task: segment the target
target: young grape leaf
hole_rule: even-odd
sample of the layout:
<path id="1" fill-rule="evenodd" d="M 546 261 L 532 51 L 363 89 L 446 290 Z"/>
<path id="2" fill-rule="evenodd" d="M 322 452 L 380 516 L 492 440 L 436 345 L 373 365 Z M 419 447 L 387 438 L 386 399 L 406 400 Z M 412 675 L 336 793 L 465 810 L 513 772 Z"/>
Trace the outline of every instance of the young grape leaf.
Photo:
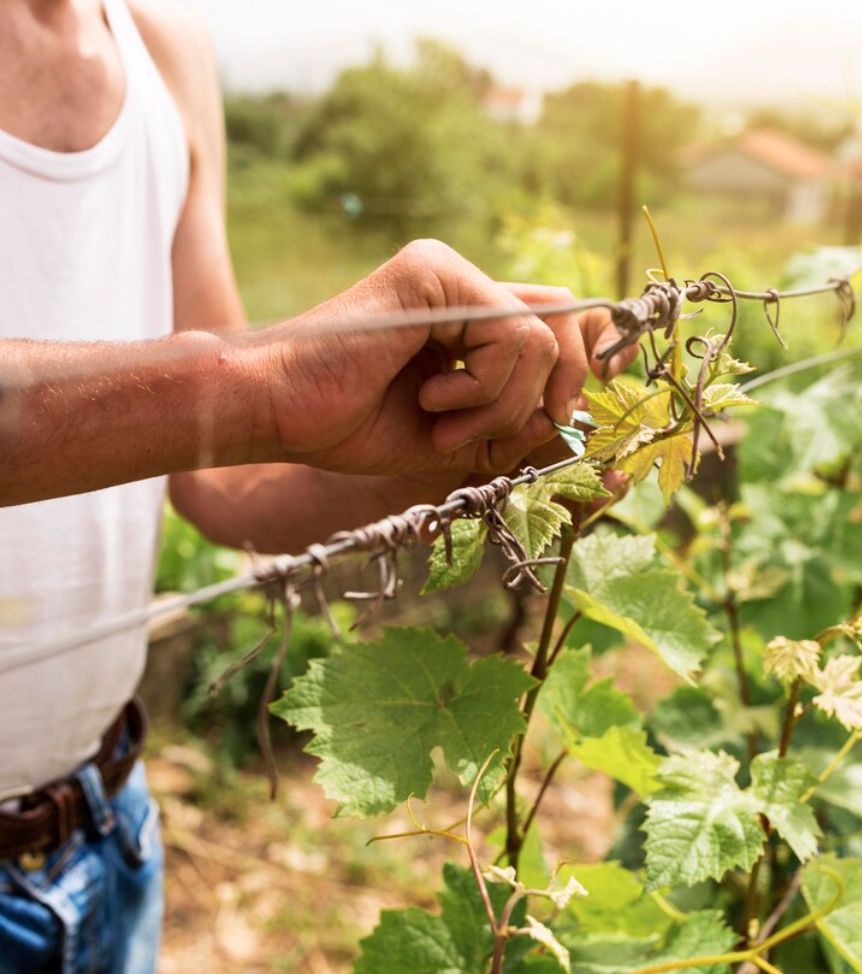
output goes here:
<path id="1" fill-rule="evenodd" d="M 609 495 L 603 486 L 599 472 L 593 464 L 583 462 L 563 468 L 537 480 L 535 484 L 522 485 L 513 491 L 504 517 L 531 557 L 538 557 L 559 534 L 563 524 L 571 521 L 570 512 L 552 500 L 556 498 L 578 503 L 588 503 L 600 497 Z M 429 575 L 421 594 L 457 587 L 470 580 L 480 565 L 484 555 L 487 530 L 483 520 L 462 518 L 451 524 L 452 564 L 447 563 L 445 541 L 442 535 L 435 538 L 429 558 Z"/>
<path id="2" fill-rule="evenodd" d="M 560 535 L 562 526 L 571 522 L 571 513 L 553 498 L 557 498 L 578 503 L 588 503 L 600 497 L 609 495 L 602 485 L 598 470 L 590 463 L 581 462 L 562 469 L 538 480 L 533 484 L 517 486 L 510 496 L 504 515 L 506 522 L 531 558 L 540 557 L 551 542 Z"/>
<path id="3" fill-rule="evenodd" d="M 749 363 L 735 358 L 726 350 L 721 351 L 714 365 L 714 376 L 739 375 L 744 375 L 755 371 L 754 367 Z M 714 336 L 719 339 L 723 339 L 724 336 Z"/>
<path id="4" fill-rule="evenodd" d="M 651 394 L 646 390 L 621 381 L 613 381 L 600 390 L 593 392 L 585 391 L 593 419 L 598 428 L 590 435 L 587 448 L 587 456 L 604 461 L 618 460 L 632 453 L 640 447 L 652 441 L 659 430 L 667 426 L 669 390 L 659 395 Z"/>
<path id="5" fill-rule="evenodd" d="M 452 557 L 452 564 L 447 563 L 445 541 L 442 535 L 436 538 L 432 546 L 429 558 L 429 576 L 422 590 L 422 594 L 454 587 L 464 584 L 475 574 L 483 558 L 487 533 L 487 528 L 482 520 L 462 518 L 451 523 Z"/>
<path id="6" fill-rule="evenodd" d="M 829 660 L 823 669 L 816 672 L 813 679 L 814 684 L 820 692 L 813 700 L 814 705 L 827 714 L 835 717 L 850 731 L 862 730 L 862 682 L 859 678 L 859 671 L 862 657 L 858 656 L 840 655 Z"/>
<path id="7" fill-rule="evenodd" d="M 764 837 L 757 815 L 761 811 L 760 802 L 749 792 L 743 792 L 734 780 L 740 764 L 724 752 L 701 751 L 668 757 L 657 774 L 665 788 L 650 800 L 644 830 L 646 834 L 647 890 L 680 884 L 691 885 L 708 878 L 720 880 L 727 871 L 734 868 L 750 869 L 761 853 Z"/>
<path id="8" fill-rule="evenodd" d="M 504 514 L 506 523 L 523 546 L 529 558 L 540 557 L 553 540 L 559 537 L 564 524 L 570 523 L 571 519 L 569 512 L 559 504 L 552 501 L 541 491 L 532 493 L 525 485 L 515 489 L 510 496 Z"/>
<path id="9" fill-rule="evenodd" d="M 758 755 L 751 764 L 752 792 L 759 800 L 763 812 L 800 861 L 805 862 L 816 854 L 818 841 L 822 834 L 810 805 L 801 803 L 800 798 L 817 780 L 802 762 L 788 758 L 779 758 L 775 751 Z"/>
<path id="10" fill-rule="evenodd" d="M 519 932 L 535 941 L 545 948 L 548 952 L 557 962 L 559 968 L 569 974 L 571 967 L 571 962 L 569 952 L 559 941 L 552 930 L 531 916 L 526 915 L 527 926 L 519 930 Z"/>
<path id="11" fill-rule="evenodd" d="M 687 470 L 692 458 L 693 442 L 689 432 L 685 432 L 653 441 L 618 462 L 617 468 L 631 476 L 636 484 L 647 477 L 655 465 L 659 465 L 658 483 L 666 506 L 670 504 L 673 496 L 685 482 Z"/>
<path id="12" fill-rule="evenodd" d="M 565 594 L 585 616 L 631 637 L 658 654 L 672 670 L 689 680 L 700 667 L 709 650 L 721 637 L 708 621 L 704 612 L 696 606 L 692 597 L 682 586 L 681 575 L 654 564 L 654 538 L 650 536 L 638 538 L 617 538 L 611 532 L 597 532 L 574 545 Z"/>
<path id="13" fill-rule="evenodd" d="M 572 897 L 567 907 L 568 912 L 577 920 L 579 933 L 619 933 L 634 937 L 643 937 L 663 933 L 671 922 L 650 896 L 645 895 L 642 883 L 630 872 L 613 860 L 601 863 L 565 866 L 558 872 L 558 879 L 564 883 L 572 875 L 588 890 L 588 897 Z"/>
<path id="14" fill-rule="evenodd" d="M 806 865 L 803 872 L 802 891 L 809 908 L 813 910 L 824 910 L 833 903 L 837 893 L 842 892 L 837 907 L 818 921 L 817 925 L 820 932 L 844 960 L 857 972 L 862 973 L 862 861 L 856 858 L 839 858 L 832 853 L 815 859 Z M 822 866 L 837 873 L 843 885 L 843 890 L 836 889 L 836 880 Z"/>
<path id="15" fill-rule="evenodd" d="M 371 935 L 360 942 L 361 953 L 354 966 L 354 974 L 478 974 L 494 944 L 486 915 L 471 871 L 448 862 L 444 867 L 444 886 L 438 897 L 442 909 L 440 916 L 413 908 L 403 911 L 387 910 L 382 912 L 380 922 Z M 490 884 L 488 890 L 494 910 L 498 916 L 510 892 L 507 888 Z M 505 974 L 513 974 L 519 959 L 514 951 L 504 968 Z M 512 916 L 515 923 L 524 921 L 525 907 L 522 903 Z"/>
<path id="16" fill-rule="evenodd" d="M 786 686 L 790 686 L 798 677 L 810 682 L 817 672 L 819 659 L 822 649 L 819 643 L 813 640 L 791 640 L 779 635 L 769 642 L 764 653 L 764 669 L 767 674 L 772 674 Z"/>
<path id="17" fill-rule="evenodd" d="M 706 409 L 716 412 L 732 407 L 754 405 L 755 401 L 741 391 L 740 385 L 734 383 L 714 383 L 704 390 L 703 402 Z"/>
<path id="18" fill-rule="evenodd" d="M 524 727 L 517 699 L 535 683 L 519 665 L 494 656 L 468 664 L 465 648 L 454 636 L 442 638 L 431 630 L 385 629 L 378 641 L 357 643 L 313 664 L 271 708 L 274 713 L 300 729 L 315 733 L 305 750 L 322 759 L 316 777 L 328 795 L 338 801 L 342 813 L 366 816 L 388 811 L 411 796 L 424 797 L 432 779 L 431 749 L 441 747 L 449 766 L 465 786 L 471 784 L 484 760 L 496 749 L 499 753 L 491 770 L 499 769 L 512 737 Z"/>
<path id="19" fill-rule="evenodd" d="M 617 468 L 631 475 L 635 482 L 643 481 L 655 465 L 659 464 L 659 482 L 666 504 L 685 479 L 685 473 L 692 460 L 693 443 L 688 425 L 674 435 L 656 438 L 670 423 L 670 389 L 663 390 L 659 395 L 619 382 L 612 382 L 601 391 L 587 394 L 593 416 L 599 427 L 591 436 L 588 443 L 587 455 L 600 460 L 613 461 Z"/>
<path id="20" fill-rule="evenodd" d="M 580 462 L 560 469 L 540 478 L 534 485 L 527 485 L 526 489 L 535 492 L 539 492 L 550 498 L 557 498 L 578 503 L 589 503 L 598 498 L 610 495 L 602 483 L 599 468 L 588 462 Z"/>

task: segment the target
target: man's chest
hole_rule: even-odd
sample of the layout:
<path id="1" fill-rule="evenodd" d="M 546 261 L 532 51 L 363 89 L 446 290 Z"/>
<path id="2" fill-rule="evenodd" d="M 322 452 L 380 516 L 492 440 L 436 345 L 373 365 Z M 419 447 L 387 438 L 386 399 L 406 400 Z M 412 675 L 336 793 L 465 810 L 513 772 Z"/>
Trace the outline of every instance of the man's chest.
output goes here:
<path id="1" fill-rule="evenodd" d="M 100 6 L 96 4 L 76 12 L 66 28 L 54 26 L 49 29 L 0 5 L 0 130 L 26 142 L 59 152 L 81 151 L 99 143 L 119 115 L 124 97 L 125 83 L 122 66 L 111 34 L 102 16 Z"/>

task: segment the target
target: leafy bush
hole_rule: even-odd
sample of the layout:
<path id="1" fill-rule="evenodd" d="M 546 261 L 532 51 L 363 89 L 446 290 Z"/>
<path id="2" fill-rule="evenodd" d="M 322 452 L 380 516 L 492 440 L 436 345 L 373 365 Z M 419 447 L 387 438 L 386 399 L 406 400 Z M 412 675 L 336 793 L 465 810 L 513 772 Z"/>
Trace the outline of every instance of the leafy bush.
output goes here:
<path id="1" fill-rule="evenodd" d="M 690 437 L 694 416 L 674 382 L 692 399 L 694 363 L 677 353 L 651 392 L 629 379 L 588 395 L 598 429 L 589 439 L 588 456 L 628 471 L 639 486 L 593 530 L 581 507 L 573 528 L 567 504 L 581 504 L 602 494 L 594 464 L 582 462 L 512 493 L 504 517 L 531 559 L 560 542 L 541 634 L 520 663 L 497 655 L 472 661 L 459 639 L 420 629 L 384 629 L 380 638 L 337 649 L 299 676 L 273 711 L 312 736 L 307 751 L 321 759 L 317 779 L 345 814 L 373 816 L 405 804 L 416 828 L 391 838 L 436 837 L 465 851 L 467 863 L 445 867 L 438 911 L 384 911 L 378 927 L 361 945 L 356 974 L 501 974 L 550 974 L 658 974 L 669 971 L 831 971 L 862 970 L 862 800 L 851 752 L 862 734 L 862 623 L 858 614 L 862 584 L 862 401 L 858 372 L 796 379 L 764 393 L 764 405 L 750 405 L 733 378 L 747 371 L 712 334 L 710 377 L 701 393 L 708 412 L 744 408 L 748 432 L 720 495 L 711 504 L 681 483 L 698 462 Z M 615 781 L 619 832 L 605 862 L 545 859 L 541 805 L 561 765 L 575 761 Z M 615 647 L 621 660 L 634 642 L 652 652 L 671 690 L 647 708 L 593 665 L 598 651 Z M 487 531 L 481 519 L 456 522 L 451 565 L 439 539 L 432 553 L 428 591 L 465 583 L 482 560 Z M 465 789 L 465 825 L 435 827 L 416 820 L 409 802 L 425 798 L 435 775 L 434 749 Z M 534 748 L 542 761 L 543 786 L 527 795 L 520 776 L 526 739 L 540 733 L 539 714 L 557 746 Z M 476 838 L 479 822 L 487 838 L 498 837 L 496 862 Z M 677 498 L 668 517 L 662 498 Z"/>

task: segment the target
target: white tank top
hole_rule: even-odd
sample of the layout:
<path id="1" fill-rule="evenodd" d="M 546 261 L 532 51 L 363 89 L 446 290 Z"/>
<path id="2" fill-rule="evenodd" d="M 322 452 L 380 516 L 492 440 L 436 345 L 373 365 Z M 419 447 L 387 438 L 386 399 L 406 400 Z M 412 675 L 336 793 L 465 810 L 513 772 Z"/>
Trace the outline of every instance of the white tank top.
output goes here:
<path id="1" fill-rule="evenodd" d="M 125 100 L 116 122 L 100 143 L 82 152 L 60 153 L 40 148 L 0 131 L 0 338 L 131 341 L 166 336 L 173 328 L 171 247 L 188 186 L 188 148 L 178 111 L 137 30 L 125 0 L 104 0 L 104 10 L 125 72 Z M 68 774 L 96 750 L 99 738 L 137 686 L 145 660 L 146 640 L 143 628 L 61 654 L 21 659 L 23 651 L 143 605 L 149 598 L 164 494 L 164 477 L 85 494 L 0 510 L 0 802 Z"/>

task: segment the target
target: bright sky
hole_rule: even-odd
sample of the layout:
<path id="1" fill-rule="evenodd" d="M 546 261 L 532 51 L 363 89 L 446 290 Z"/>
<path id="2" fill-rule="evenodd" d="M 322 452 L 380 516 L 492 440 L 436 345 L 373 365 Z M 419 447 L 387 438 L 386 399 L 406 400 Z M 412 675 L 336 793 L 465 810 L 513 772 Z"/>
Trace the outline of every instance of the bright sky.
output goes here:
<path id="1" fill-rule="evenodd" d="M 790 101 L 812 97 L 862 104 L 862 1 L 850 0 L 652 0 L 432 0 L 178 0 L 199 11 L 214 35 L 225 83 L 232 89 L 262 88 L 321 89 L 344 64 L 363 60 L 377 41 L 399 57 L 409 50 L 411 38 L 419 34 L 434 35 L 455 45 L 472 60 L 491 68 L 505 81 L 538 88 L 559 86 L 584 77 L 620 78 L 634 76 L 649 82 L 666 84 L 693 97 L 727 102 Z"/>

